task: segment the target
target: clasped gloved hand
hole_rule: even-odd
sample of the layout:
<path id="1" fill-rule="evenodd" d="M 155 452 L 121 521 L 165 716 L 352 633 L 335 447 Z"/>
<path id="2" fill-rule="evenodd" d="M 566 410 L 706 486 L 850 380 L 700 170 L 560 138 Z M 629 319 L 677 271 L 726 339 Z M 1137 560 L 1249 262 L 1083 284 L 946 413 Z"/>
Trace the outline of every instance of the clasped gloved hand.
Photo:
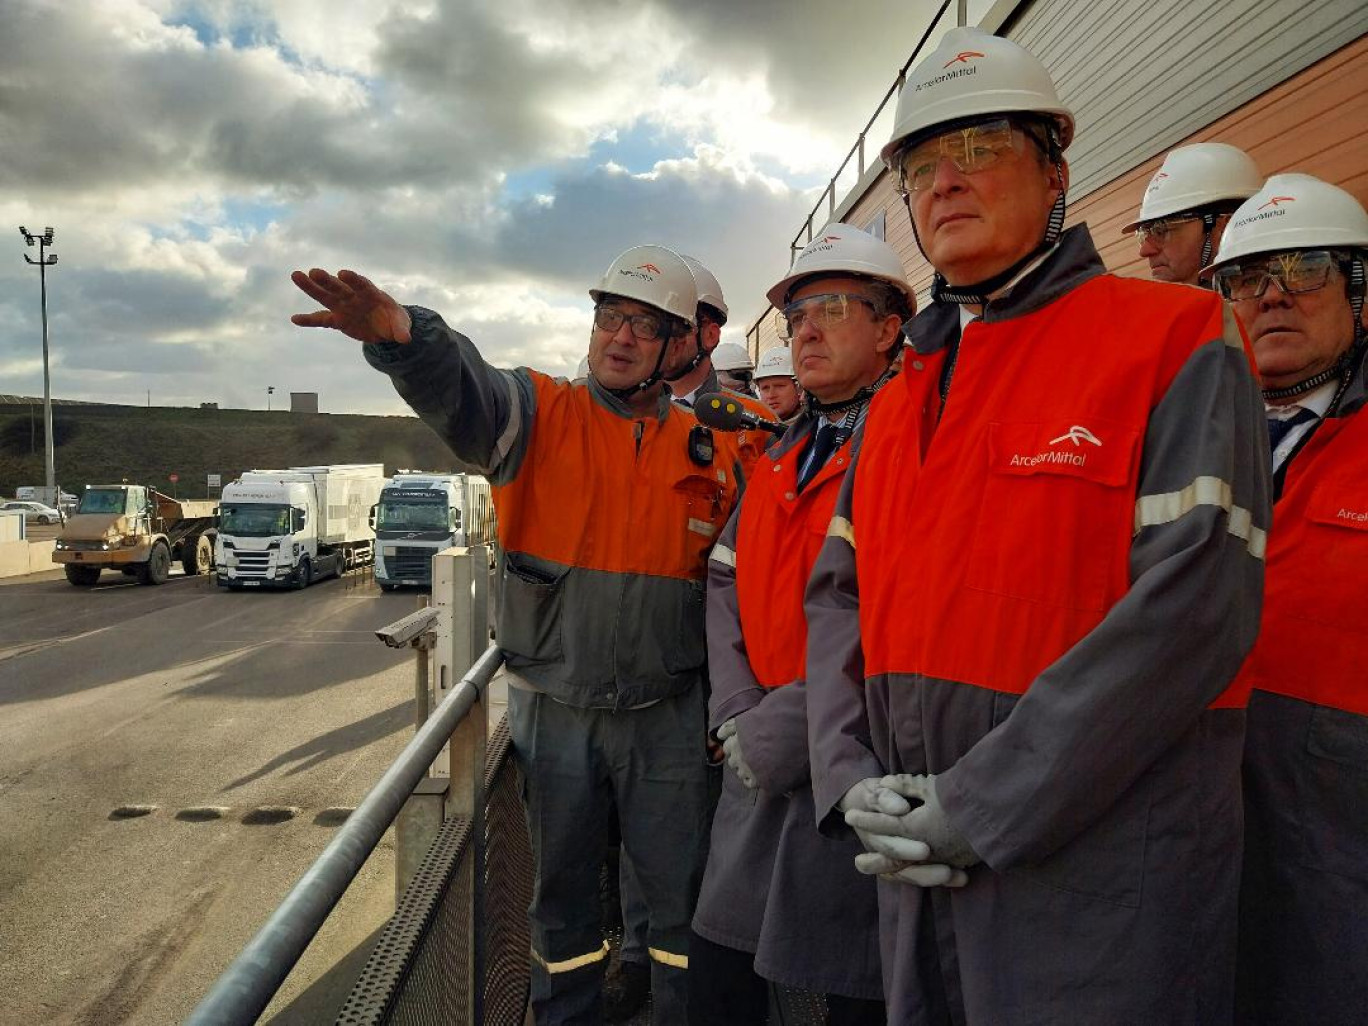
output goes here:
<path id="1" fill-rule="evenodd" d="M 855 859 L 860 872 L 923 886 L 962 886 L 968 881 L 963 869 L 981 861 L 967 841 L 949 821 L 935 791 L 933 776 L 900 774 L 860 782 L 865 789 L 864 799 L 844 812 L 846 822 L 854 828 L 869 851 Z"/>
<path id="2" fill-rule="evenodd" d="M 726 760 L 746 788 L 753 790 L 758 789 L 759 781 L 746 762 L 741 750 L 741 743 L 736 725 L 737 721 L 735 716 L 724 722 L 717 730 L 717 737 L 721 741 Z"/>

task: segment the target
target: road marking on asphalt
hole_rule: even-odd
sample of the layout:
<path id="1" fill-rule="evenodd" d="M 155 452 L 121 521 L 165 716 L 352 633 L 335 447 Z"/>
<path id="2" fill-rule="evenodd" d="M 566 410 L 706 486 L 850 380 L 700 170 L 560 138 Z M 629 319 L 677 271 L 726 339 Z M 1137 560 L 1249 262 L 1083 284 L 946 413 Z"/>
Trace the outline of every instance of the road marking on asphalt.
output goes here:
<path id="1" fill-rule="evenodd" d="M 293 819 L 301 810 L 296 806 L 262 805 L 252 810 L 242 817 L 241 822 L 245 825 L 266 825 L 280 823 Z"/>
<path id="2" fill-rule="evenodd" d="M 299 807 L 286 805 L 262 805 L 254 808 L 244 814 L 239 822 L 246 825 L 267 825 L 286 822 L 298 817 L 303 810 Z M 225 819 L 234 811 L 232 806 L 201 805 L 181 808 L 172 815 L 174 819 L 185 822 L 207 822 Z M 317 826 L 332 827 L 343 825 L 354 811 L 356 807 L 337 806 L 320 809 L 314 816 L 312 823 Z M 113 809 L 108 816 L 109 820 L 118 820 L 142 818 L 158 812 L 161 807 L 155 804 L 124 804 Z"/>
<path id="3" fill-rule="evenodd" d="M 158 806 L 151 804 L 133 804 L 116 807 L 110 814 L 109 819 L 114 820 L 139 818 L 157 811 Z"/>
<path id="4" fill-rule="evenodd" d="M 231 811 L 231 807 L 225 806 L 207 806 L 194 806 L 183 808 L 176 813 L 174 818 L 181 821 L 196 822 L 211 821 L 221 819 Z"/>

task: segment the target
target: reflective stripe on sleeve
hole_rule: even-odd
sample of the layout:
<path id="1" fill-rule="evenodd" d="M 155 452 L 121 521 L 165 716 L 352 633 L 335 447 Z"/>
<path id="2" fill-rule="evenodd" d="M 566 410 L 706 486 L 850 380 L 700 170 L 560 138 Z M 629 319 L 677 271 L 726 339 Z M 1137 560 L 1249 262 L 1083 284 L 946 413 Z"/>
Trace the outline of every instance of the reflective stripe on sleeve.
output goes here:
<path id="1" fill-rule="evenodd" d="M 522 423 L 522 408 L 519 393 L 511 377 L 504 376 L 504 382 L 509 394 L 509 416 L 504 430 L 495 444 L 495 454 L 498 462 L 502 462 L 508 455 L 521 429 Z"/>
<path id="2" fill-rule="evenodd" d="M 648 953 L 652 959 L 662 964 L 674 968 L 688 970 L 688 957 L 671 953 L 654 947 L 648 947 Z"/>
<path id="3" fill-rule="evenodd" d="M 725 546 L 720 543 L 716 543 L 711 551 L 710 559 L 722 565 L 730 567 L 734 569 L 736 566 L 736 556 L 734 550 Z"/>
<path id="4" fill-rule="evenodd" d="M 1174 522 L 1198 506 L 1215 506 L 1228 513 L 1227 529 L 1229 533 L 1245 542 L 1251 555 L 1258 559 L 1264 559 L 1267 539 L 1266 531 L 1254 525 L 1250 511 L 1234 505 L 1230 485 L 1222 479 L 1210 476 L 1201 476 L 1179 491 L 1143 496 L 1136 502 L 1135 517 L 1135 534 L 1146 528 Z"/>
<path id="5" fill-rule="evenodd" d="M 569 972 L 600 961 L 607 959 L 610 951 L 608 943 L 604 942 L 601 948 L 595 951 L 568 959 L 553 962 L 545 960 L 535 949 L 531 949 L 531 955 L 548 973 L 555 974 Z"/>
<path id="6" fill-rule="evenodd" d="M 828 525 L 827 537 L 834 537 L 844 539 L 854 550 L 855 546 L 855 537 L 853 525 L 848 519 L 838 516 L 834 516 Z"/>

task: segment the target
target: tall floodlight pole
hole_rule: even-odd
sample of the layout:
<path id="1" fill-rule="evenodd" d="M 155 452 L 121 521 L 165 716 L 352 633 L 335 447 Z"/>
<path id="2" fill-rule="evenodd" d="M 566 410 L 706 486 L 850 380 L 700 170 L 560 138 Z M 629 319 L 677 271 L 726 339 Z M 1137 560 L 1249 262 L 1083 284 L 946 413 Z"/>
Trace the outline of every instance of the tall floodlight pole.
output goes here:
<path id="1" fill-rule="evenodd" d="M 46 227 L 41 235 L 31 234 L 21 225 L 19 229 L 29 247 L 39 246 L 39 259 L 35 261 L 26 252 L 25 257 L 26 263 L 39 266 L 42 310 L 42 342 L 44 393 L 45 465 L 46 485 L 50 499 L 54 504 L 59 497 L 56 491 L 54 443 L 49 364 L 49 347 L 45 273 L 46 267 L 55 264 L 58 258 L 55 254 L 47 257 L 45 249 L 53 243 L 54 231 L 53 227 Z"/>

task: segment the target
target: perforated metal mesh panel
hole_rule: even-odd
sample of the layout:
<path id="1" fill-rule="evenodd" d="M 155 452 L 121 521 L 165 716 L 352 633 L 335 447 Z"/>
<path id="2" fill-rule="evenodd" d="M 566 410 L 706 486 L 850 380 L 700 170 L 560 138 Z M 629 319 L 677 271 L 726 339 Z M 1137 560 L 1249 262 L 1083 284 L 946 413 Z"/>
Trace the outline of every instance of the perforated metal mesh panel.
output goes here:
<path id="1" fill-rule="evenodd" d="M 488 1026 L 521 1026 L 527 998 L 529 941 L 526 914 L 532 886 L 532 863 L 520 796 L 520 779 L 510 755 L 510 738 L 502 720 L 490 737 L 486 756 L 485 871 L 479 894 L 472 892 L 470 865 L 477 857 L 468 820 L 447 821 L 384 931 L 336 1021 L 339 1026 L 458 1026 L 467 1022 L 467 981 L 478 978 L 473 966 L 484 963 L 484 987 L 475 1020 Z M 484 927 L 478 935 L 471 936 L 471 921 Z M 471 908 L 482 903 L 482 914 L 472 917 Z"/>

